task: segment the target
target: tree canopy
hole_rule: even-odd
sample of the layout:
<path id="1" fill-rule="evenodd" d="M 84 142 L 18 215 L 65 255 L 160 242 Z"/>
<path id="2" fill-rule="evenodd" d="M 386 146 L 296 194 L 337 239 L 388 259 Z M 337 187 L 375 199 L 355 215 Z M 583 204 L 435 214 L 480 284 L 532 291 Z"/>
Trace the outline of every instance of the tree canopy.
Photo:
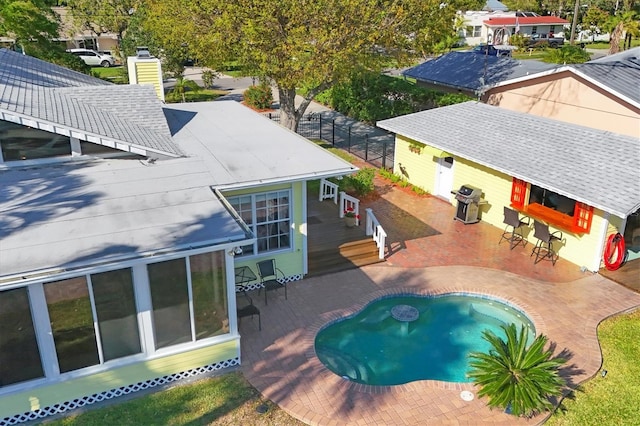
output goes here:
<path id="1" fill-rule="evenodd" d="M 150 0 L 146 3 L 148 17 L 142 25 L 165 49 L 185 44 L 191 55 L 210 68 L 219 70 L 225 62 L 236 61 L 242 64 L 246 74 L 268 80 L 277 86 L 282 116 L 282 124 L 294 130 L 300 118 L 315 95 L 336 83 L 347 79 L 354 71 L 359 69 L 380 70 L 385 66 L 407 64 L 412 56 L 423 56 L 431 52 L 439 41 L 454 32 L 455 11 L 479 8 L 483 1 L 474 0 L 456 0 L 446 3 L 436 0 L 307 0 L 242 0 L 230 2 L 225 0 L 176 0 L 170 3 L 162 0 Z M 294 103 L 296 88 L 307 87 L 304 101 L 297 110 Z"/>
<path id="2" fill-rule="evenodd" d="M 56 16 L 44 0 L 0 0 L 0 35 L 6 36 L 15 40 L 16 44 L 31 43 L 49 43 L 50 40 L 57 37 L 59 24 Z"/>
<path id="3" fill-rule="evenodd" d="M 98 35 L 109 32 L 116 34 L 119 42 L 128 28 L 132 13 L 134 13 L 136 5 L 140 2 L 137 0 L 64 0 L 70 11 L 75 23 L 78 27 L 92 31 Z"/>

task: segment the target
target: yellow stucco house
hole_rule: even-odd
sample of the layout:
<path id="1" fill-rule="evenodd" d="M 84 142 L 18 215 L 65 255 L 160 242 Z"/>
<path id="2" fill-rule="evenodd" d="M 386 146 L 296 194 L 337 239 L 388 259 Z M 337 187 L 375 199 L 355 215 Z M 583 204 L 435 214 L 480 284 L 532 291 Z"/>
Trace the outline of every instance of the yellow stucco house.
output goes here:
<path id="1" fill-rule="evenodd" d="M 481 189 L 483 202 L 480 206 L 480 220 L 503 228 L 503 206 L 509 206 L 530 217 L 549 224 L 552 230 L 562 230 L 564 238 L 557 250 L 559 256 L 591 271 L 597 271 L 600 267 L 605 241 L 611 233 L 619 232 L 633 236 L 638 228 L 637 217 L 640 206 L 640 166 L 640 141 L 636 138 L 511 111 L 477 102 L 468 102 L 386 120 L 378 123 L 380 127 L 396 133 L 394 168 L 410 182 L 454 204 L 456 200 L 452 193 L 466 184 Z M 563 200 L 563 209 L 551 202 L 554 198 Z M 534 243 L 533 233 L 531 229 L 527 238 Z M 628 250 L 640 248 L 629 244 Z"/>

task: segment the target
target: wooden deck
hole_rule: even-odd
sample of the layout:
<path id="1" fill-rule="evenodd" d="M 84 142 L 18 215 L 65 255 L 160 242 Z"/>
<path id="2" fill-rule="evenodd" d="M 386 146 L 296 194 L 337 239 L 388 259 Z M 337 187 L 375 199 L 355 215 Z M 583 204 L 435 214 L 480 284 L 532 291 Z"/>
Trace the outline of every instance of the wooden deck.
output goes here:
<path id="1" fill-rule="evenodd" d="M 633 290 L 640 293 L 640 258 L 624 263 L 618 270 L 612 271 L 602 268 L 599 273 L 609 279 Z"/>
<path id="2" fill-rule="evenodd" d="M 318 201 L 317 195 L 310 195 L 307 205 L 308 211 L 308 240 L 309 276 L 318 275 L 340 271 L 382 261 L 378 259 L 376 246 L 371 237 L 366 236 L 364 217 L 364 212 L 360 212 L 361 217 L 360 226 L 348 228 L 339 216 L 339 207 L 330 200 Z"/>

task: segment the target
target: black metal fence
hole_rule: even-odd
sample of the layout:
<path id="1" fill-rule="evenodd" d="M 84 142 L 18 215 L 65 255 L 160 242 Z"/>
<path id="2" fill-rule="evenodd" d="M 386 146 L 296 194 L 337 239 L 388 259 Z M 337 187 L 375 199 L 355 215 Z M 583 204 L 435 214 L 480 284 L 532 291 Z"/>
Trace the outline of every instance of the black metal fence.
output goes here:
<path id="1" fill-rule="evenodd" d="M 325 141 L 352 154 L 377 167 L 388 169 L 393 168 L 394 140 L 393 135 L 378 129 L 372 132 L 370 127 L 357 123 L 339 124 L 333 114 L 311 113 L 302 117 L 299 123 L 297 133 L 309 139 L 317 139 Z M 280 123 L 280 113 L 262 113 L 273 121 Z"/>

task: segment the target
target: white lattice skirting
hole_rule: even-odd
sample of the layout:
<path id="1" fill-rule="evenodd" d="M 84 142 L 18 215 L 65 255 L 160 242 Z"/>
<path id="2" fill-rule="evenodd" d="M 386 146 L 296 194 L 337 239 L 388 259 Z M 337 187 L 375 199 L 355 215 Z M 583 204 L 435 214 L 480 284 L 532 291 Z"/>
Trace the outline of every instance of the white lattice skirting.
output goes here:
<path id="1" fill-rule="evenodd" d="M 42 418 L 72 410 L 88 405 L 130 394 L 138 391 L 147 389 L 184 379 L 216 371 L 237 365 L 239 365 L 239 358 L 234 358 L 229 360 L 216 363 L 182 372 L 169 375 L 126 386 L 121 387 L 73 400 L 36 410 L 0 419 L 0 426 L 4 426 L 13 425 Z"/>
<path id="2" fill-rule="evenodd" d="M 253 290 L 262 289 L 263 285 L 259 282 L 254 282 L 256 283 L 252 283 L 241 285 L 236 286 L 236 292 L 252 291 Z M 278 282 L 283 283 L 287 283 L 300 280 L 304 277 L 302 276 L 304 275 L 298 274 L 296 275 L 288 276 L 283 279 L 278 279 Z"/>

